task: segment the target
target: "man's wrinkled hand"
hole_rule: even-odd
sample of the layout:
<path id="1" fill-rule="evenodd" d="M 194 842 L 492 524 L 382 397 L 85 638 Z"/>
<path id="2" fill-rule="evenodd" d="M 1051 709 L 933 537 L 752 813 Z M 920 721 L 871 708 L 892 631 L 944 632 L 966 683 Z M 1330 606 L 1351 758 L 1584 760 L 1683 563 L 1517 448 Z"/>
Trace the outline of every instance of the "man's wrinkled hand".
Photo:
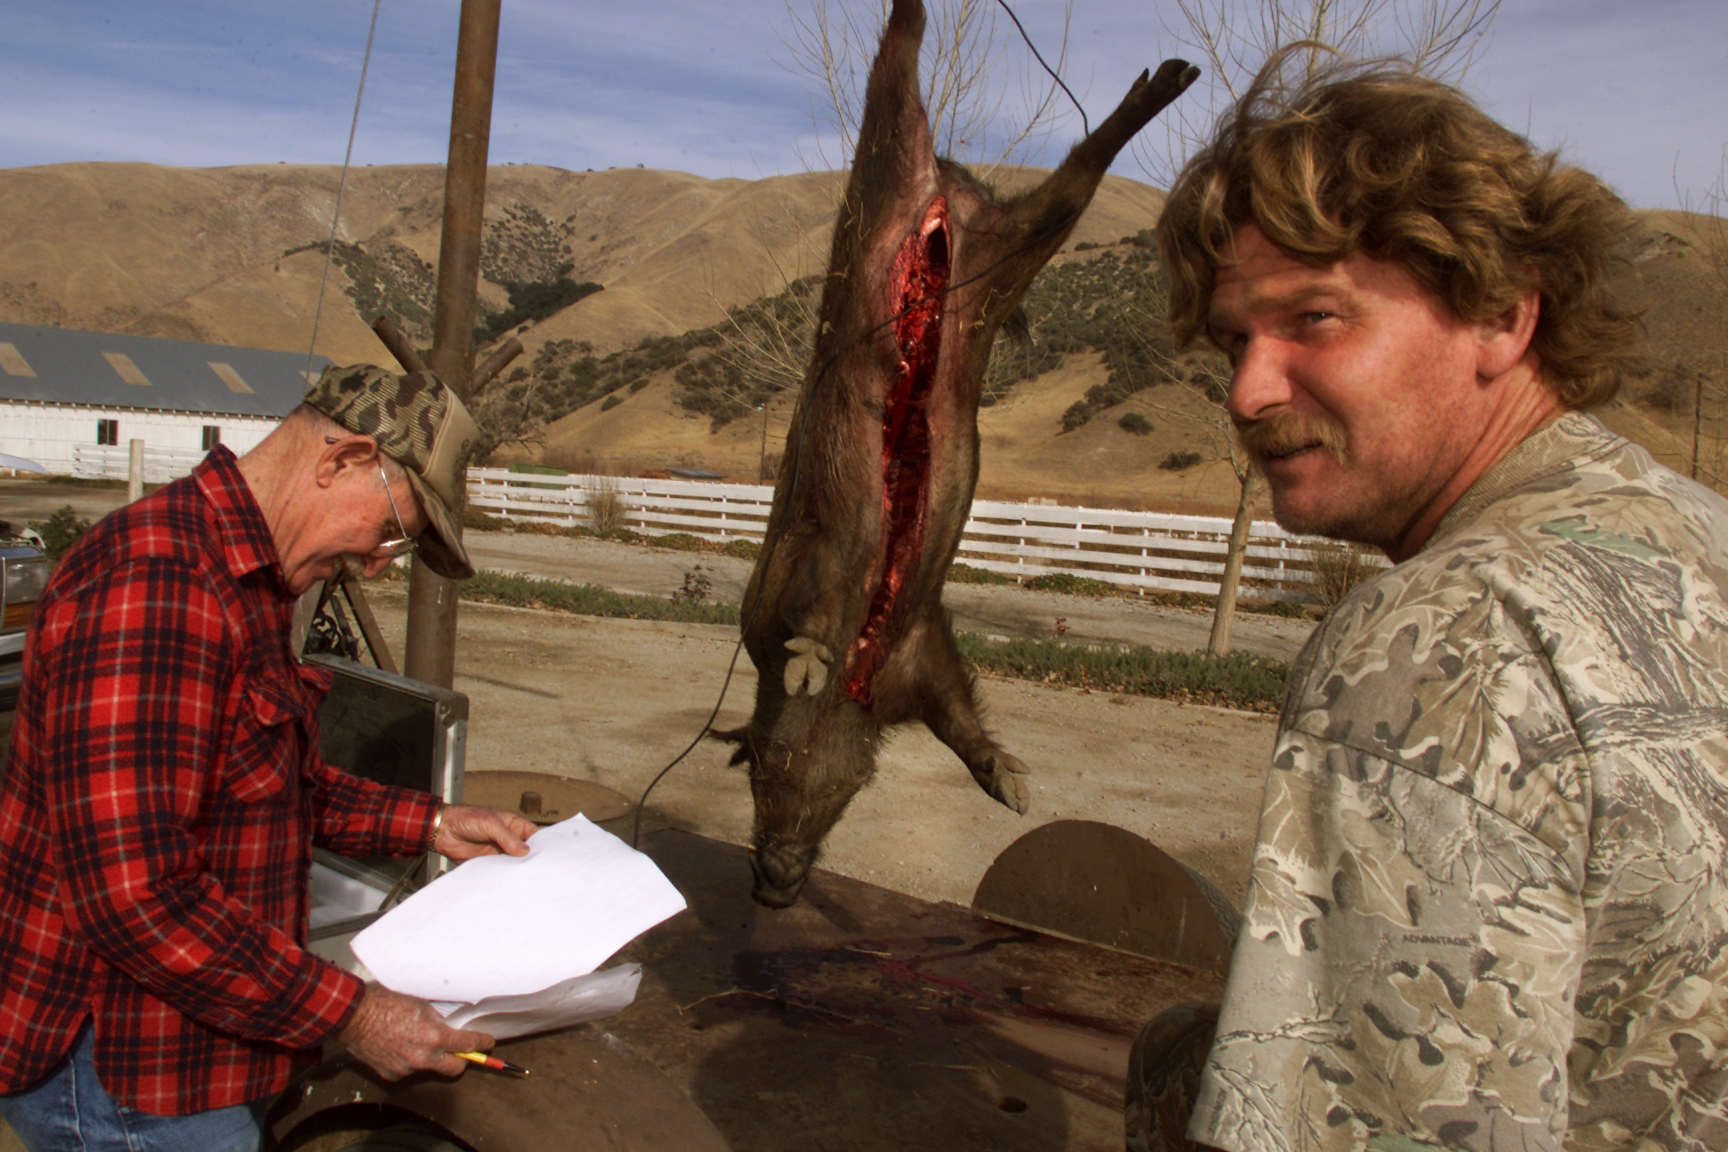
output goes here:
<path id="1" fill-rule="evenodd" d="M 432 846 L 434 850 L 451 859 L 460 861 L 491 854 L 525 855 L 528 851 L 527 839 L 536 831 L 536 825 L 518 813 L 495 809 L 461 805 L 450 805 L 444 808 L 442 821 Z"/>
<path id="2" fill-rule="evenodd" d="M 452 1054 L 461 1051 L 488 1051 L 493 1047 L 494 1039 L 488 1033 L 450 1028 L 428 1002 L 392 991 L 377 984 L 367 984 L 359 1005 L 338 1039 L 360 1060 L 388 1081 L 395 1081 L 418 1071 L 432 1071 L 451 1078 L 461 1074 L 468 1064 Z"/>

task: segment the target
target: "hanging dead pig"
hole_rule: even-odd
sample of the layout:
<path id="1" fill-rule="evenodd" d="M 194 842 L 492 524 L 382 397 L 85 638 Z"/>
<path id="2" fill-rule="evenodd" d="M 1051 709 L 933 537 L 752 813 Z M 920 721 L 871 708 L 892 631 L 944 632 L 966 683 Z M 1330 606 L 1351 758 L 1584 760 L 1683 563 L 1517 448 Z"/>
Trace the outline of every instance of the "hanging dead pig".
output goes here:
<path id="1" fill-rule="evenodd" d="M 978 473 L 977 408 L 993 337 L 1045 263 L 1067 237 L 1120 148 L 1191 83 L 1198 71 L 1176 59 L 1139 78 L 1114 113 L 1073 149 L 1059 169 L 1028 194 L 1000 204 L 958 165 L 935 157 L 916 72 L 925 16 L 920 0 L 896 0 L 869 81 L 854 163 L 834 232 L 812 360 L 794 413 L 765 543 L 744 599 L 745 643 L 760 675 L 754 713 L 744 728 L 715 735 L 741 745 L 732 762 L 748 763 L 755 806 L 754 897 L 766 906 L 786 907 L 796 899 L 820 845 L 855 793 L 871 778 L 884 727 L 920 719 L 961 758 L 986 793 L 1019 813 L 1030 806 L 1024 766 L 995 743 L 980 724 L 973 680 L 957 653 L 940 595 L 966 521 Z"/>

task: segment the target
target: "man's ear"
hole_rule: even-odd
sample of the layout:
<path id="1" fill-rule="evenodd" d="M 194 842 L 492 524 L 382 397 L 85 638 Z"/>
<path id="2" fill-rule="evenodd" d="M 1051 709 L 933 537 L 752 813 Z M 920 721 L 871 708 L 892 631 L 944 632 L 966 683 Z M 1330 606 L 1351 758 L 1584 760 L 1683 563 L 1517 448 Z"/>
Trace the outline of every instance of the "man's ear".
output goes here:
<path id="1" fill-rule="evenodd" d="M 378 457 L 378 448 L 374 438 L 365 434 L 352 433 L 334 438 L 326 436 L 315 465 L 314 478 L 319 487 L 327 488 L 345 473 L 355 469 L 368 470 L 374 467 Z"/>
<path id="2" fill-rule="evenodd" d="M 1517 300 L 1507 312 L 1480 325 L 1477 370 L 1479 379 L 1486 382 L 1503 376 L 1521 361 L 1529 351 L 1540 312 L 1540 292 L 1532 289 Z"/>

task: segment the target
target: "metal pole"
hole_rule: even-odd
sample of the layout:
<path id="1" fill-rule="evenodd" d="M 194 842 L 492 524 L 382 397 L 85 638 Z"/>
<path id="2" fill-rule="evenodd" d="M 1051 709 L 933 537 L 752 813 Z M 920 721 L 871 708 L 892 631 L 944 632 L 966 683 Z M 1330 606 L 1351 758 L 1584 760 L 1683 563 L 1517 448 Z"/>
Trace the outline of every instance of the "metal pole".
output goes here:
<path id="1" fill-rule="evenodd" d="M 457 52 L 435 314 L 434 345 L 427 364 L 465 403 L 470 400 L 474 358 L 473 329 L 501 0 L 462 0 Z M 456 583 L 434 575 L 417 557 L 412 567 L 404 671 L 411 678 L 449 688 L 453 685 L 457 606 Z"/>
<path id="2" fill-rule="evenodd" d="M 144 473 L 144 440 L 137 438 L 129 439 L 127 503 L 134 502 L 141 498 L 143 493 Z"/>

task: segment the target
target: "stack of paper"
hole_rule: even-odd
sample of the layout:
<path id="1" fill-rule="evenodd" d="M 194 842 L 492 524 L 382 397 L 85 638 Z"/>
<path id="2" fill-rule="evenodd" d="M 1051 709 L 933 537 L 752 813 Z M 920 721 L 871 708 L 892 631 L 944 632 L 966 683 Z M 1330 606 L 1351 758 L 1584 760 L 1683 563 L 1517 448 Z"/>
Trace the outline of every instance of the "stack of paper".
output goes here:
<path id="1" fill-rule="evenodd" d="M 454 1026 L 472 1028 L 502 1039 L 610 1015 L 632 1002 L 640 977 L 639 965 L 627 964 L 596 974 L 596 967 L 641 933 L 686 907 L 684 899 L 649 858 L 579 815 L 534 833 L 527 857 L 485 856 L 466 862 L 401 903 L 352 939 L 352 952 L 384 987 L 435 1002 Z"/>

